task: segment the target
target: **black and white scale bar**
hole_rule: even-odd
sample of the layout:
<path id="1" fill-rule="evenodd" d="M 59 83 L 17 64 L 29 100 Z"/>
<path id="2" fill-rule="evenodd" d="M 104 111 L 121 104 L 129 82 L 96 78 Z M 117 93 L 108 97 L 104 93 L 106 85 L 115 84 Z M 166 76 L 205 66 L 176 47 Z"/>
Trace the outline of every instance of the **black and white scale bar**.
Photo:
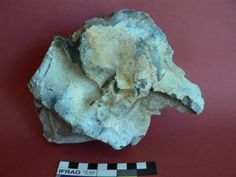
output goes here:
<path id="1" fill-rule="evenodd" d="M 155 175 L 157 174 L 157 170 L 155 162 L 147 162 L 127 163 L 83 163 L 75 162 L 61 161 L 58 168 L 57 173 L 57 177 L 76 176 L 94 176 L 103 177 L 107 176 L 111 177 L 122 176 L 140 176 Z"/>

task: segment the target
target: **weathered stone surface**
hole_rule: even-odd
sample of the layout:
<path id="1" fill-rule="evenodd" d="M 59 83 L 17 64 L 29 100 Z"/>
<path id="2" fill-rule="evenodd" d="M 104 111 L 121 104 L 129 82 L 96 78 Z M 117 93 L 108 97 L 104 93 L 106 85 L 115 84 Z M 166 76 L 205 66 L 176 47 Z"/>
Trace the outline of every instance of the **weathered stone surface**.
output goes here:
<path id="1" fill-rule="evenodd" d="M 152 114 L 160 114 L 160 109 L 167 107 L 174 107 L 181 111 L 187 111 L 198 114 L 203 111 L 204 103 L 199 87 L 186 79 L 184 71 L 173 63 L 172 59 L 173 51 L 168 43 L 164 33 L 155 24 L 148 14 L 140 11 L 130 10 L 122 10 L 115 13 L 110 17 L 104 19 L 96 18 L 86 21 L 84 26 L 67 39 L 60 37 L 55 37 L 41 65 L 29 83 L 29 87 L 35 98 L 35 102 L 44 131 L 44 134 L 48 141 L 58 143 L 70 143 L 83 142 L 91 140 L 99 140 L 111 145 L 116 149 L 120 149 L 130 144 L 134 145 L 138 143 L 147 132 Z"/>

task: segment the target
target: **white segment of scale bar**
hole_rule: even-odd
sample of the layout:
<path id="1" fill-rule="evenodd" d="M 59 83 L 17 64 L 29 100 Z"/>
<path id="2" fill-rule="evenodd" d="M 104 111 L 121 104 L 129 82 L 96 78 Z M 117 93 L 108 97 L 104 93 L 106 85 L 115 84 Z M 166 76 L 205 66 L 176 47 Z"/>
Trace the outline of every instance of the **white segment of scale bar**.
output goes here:
<path id="1" fill-rule="evenodd" d="M 111 177 L 112 176 L 117 176 L 117 170 L 98 170 L 97 172 L 97 176 L 102 176 L 103 177 L 107 176 Z"/>
<path id="2" fill-rule="evenodd" d="M 60 161 L 58 169 L 59 168 L 65 169 L 68 168 L 69 162 L 67 161 Z"/>
<path id="3" fill-rule="evenodd" d="M 147 169 L 147 167 L 146 162 L 138 162 L 137 164 L 136 162 L 137 168 L 138 169 Z"/>

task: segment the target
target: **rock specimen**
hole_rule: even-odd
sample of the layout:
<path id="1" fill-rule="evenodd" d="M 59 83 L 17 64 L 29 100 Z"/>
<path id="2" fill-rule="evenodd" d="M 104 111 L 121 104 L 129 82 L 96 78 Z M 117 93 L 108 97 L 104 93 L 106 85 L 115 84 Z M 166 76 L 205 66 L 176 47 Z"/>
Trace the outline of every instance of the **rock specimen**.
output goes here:
<path id="1" fill-rule="evenodd" d="M 160 114 L 160 109 L 167 107 L 174 107 L 181 111 L 186 111 L 198 114 L 203 111 L 204 103 L 199 87 L 186 79 L 184 71 L 173 63 L 172 59 L 173 51 L 168 43 L 165 35 L 146 12 L 125 9 L 119 11 L 104 19 L 100 18 L 96 18 L 86 21 L 83 27 L 77 31 L 67 39 L 59 36 L 55 37 L 41 65 L 29 83 L 29 87 L 35 98 L 35 103 L 44 131 L 44 135 L 49 142 L 62 143 L 77 143 L 92 140 L 98 140 L 110 144 L 113 148 L 120 149 L 130 144 L 135 145 L 144 137 L 148 129 L 150 122 L 151 114 Z"/>

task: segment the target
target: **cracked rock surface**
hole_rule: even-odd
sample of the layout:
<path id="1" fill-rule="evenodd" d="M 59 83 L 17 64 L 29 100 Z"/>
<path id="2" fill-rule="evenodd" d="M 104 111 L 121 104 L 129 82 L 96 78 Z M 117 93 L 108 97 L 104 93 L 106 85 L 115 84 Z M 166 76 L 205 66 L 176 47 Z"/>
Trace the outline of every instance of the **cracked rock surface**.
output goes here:
<path id="1" fill-rule="evenodd" d="M 185 74 L 183 70 L 173 63 L 172 58 L 173 52 L 164 34 L 161 30 L 153 21 L 147 13 L 139 11 L 123 9 L 106 18 L 96 18 L 86 21 L 83 27 L 68 38 L 64 38 L 59 36 L 55 37 L 41 65 L 34 75 L 29 83 L 29 88 L 35 99 L 35 103 L 40 120 L 43 126 L 44 135 L 49 142 L 60 143 L 78 143 L 93 140 L 99 140 L 109 144 L 116 149 L 120 149 L 130 144 L 135 145 L 144 137 L 148 129 L 150 122 L 151 114 L 160 114 L 160 110 L 165 107 L 174 107 L 179 110 L 199 114 L 203 111 L 204 103 L 199 87 L 185 78 Z"/>

